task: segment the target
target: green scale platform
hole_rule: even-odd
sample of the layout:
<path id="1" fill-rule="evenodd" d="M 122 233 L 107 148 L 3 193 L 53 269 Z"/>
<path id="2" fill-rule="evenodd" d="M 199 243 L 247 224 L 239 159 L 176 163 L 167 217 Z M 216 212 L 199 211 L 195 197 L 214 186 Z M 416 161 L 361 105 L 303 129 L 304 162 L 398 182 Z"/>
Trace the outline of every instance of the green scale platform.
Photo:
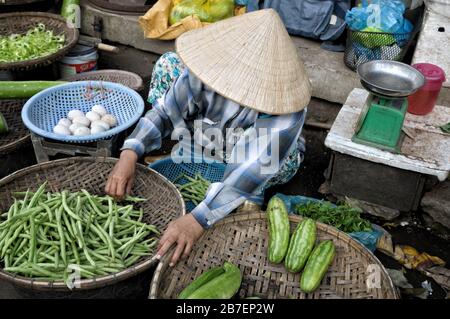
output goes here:
<path id="1" fill-rule="evenodd" d="M 377 96 L 370 94 L 360 117 L 355 134 L 352 139 L 353 142 L 378 148 L 397 153 L 400 153 L 401 145 L 403 141 L 404 135 L 402 131 L 403 124 L 408 105 L 407 98 L 395 99 Z"/>

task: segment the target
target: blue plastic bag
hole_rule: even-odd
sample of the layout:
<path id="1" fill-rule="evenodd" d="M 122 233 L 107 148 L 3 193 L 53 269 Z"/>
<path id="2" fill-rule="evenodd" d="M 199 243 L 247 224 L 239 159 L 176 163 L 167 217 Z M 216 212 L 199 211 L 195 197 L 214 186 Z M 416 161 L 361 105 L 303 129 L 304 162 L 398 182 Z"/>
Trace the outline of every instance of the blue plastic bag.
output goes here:
<path id="1" fill-rule="evenodd" d="M 249 1 L 250 0 L 235 0 L 235 3 L 236 5 L 247 6 L 247 5 Z"/>
<path id="2" fill-rule="evenodd" d="M 403 17 L 405 10 L 405 6 L 402 0 L 373 0 L 369 2 L 364 0 L 361 7 L 355 7 L 348 11 L 346 15 L 345 20 L 350 29 L 359 31 L 364 29 L 367 27 L 371 27 L 379 29 L 387 33 L 404 33 L 411 32 L 413 28 L 412 24 L 408 20 Z"/>
<path id="3" fill-rule="evenodd" d="M 383 229 L 376 225 L 372 224 L 373 231 L 369 232 L 358 232 L 348 233 L 349 237 L 350 236 L 362 244 L 373 253 L 375 251 L 377 242 L 383 233 Z M 293 211 L 294 206 L 301 204 L 306 204 L 311 202 L 320 203 L 324 201 L 322 200 L 298 195 L 296 196 L 291 196 L 278 193 L 274 196 L 276 196 L 283 200 L 288 210 L 289 214 L 294 214 Z"/>

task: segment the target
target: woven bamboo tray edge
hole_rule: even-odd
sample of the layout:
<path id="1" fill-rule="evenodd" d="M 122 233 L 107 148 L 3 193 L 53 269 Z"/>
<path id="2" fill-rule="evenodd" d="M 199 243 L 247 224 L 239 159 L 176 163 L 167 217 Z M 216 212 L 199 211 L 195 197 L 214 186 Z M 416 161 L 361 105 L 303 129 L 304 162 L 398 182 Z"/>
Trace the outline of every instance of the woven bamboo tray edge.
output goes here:
<path id="1" fill-rule="evenodd" d="M 351 246 L 359 250 L 363 254 L 373 259 L 381 266 L 380 269 L 387 279 L 393 295 L 393 299 L 399 299 L 400 295 L 397 289 L 394 285 L 391 278 L 384 267 L 375 255 L 363 245 L 352 238 L 347 234 L 329 225 L 320 222 L 316 222 L 317 226 L 326 229 L 331 233 L 335 234 L 337 239 L 344 240 Z M 154 273 L 150 286 L 148 299 L 158 299 L 158 294 L 161 277 L 162 277 L 169 266 L 170 256 L 171 258 L 171 251 L 161 258 Z M 230 215 L 215 225 L 218 226 L 224 224 L 233 223 L 241 221 L 246 221 L 254 219 L 266 218 L 266 212 L 243 212 Z M 290 221 L 299 222 L 304 218 L 297 215 L 290 215 L 289 217 Z"/>
<path id="2" fill-rule="evenodd" d="M 83 279 L 78 281 L 79 285 L 76 289 L 81 290 L 86 290 L 100 288 L 117 283 L 141 273 L 147 270 L 158 262 L 155 255 L 117 273 L 112 274 L 91 279 Z M 71 157 L 42 163 L 21 169 L 1 179 L 0 180 L 0 187 L 18 178 L 53 166 L 57 166 L 63 162 L 74 163 L 78 161 L 85 161 L 98 163 L 107 162 L 116 162 L 117 158 L 105 157 Z M 0 267 L 0 278 L 12 283 L 17 286 L 24 288 L 35 289 L 43 291 L 62 291 L 66 292 L 71 291 L 63 281 L 45 281 L 32 279 L 3 271 Z M 181 194 L 177 188 L 173 185 L 173 189 L 177 194 L 179 204 L 182 209 L 181 216 L 185 215 L 186 209 Z M 150 171 L 160 178 L 171 184 L 164 176 L 142 164 L 137 164 L 137 169 L 147 170 Z M 47 186 L 51 188 L 52 185 Z"/>

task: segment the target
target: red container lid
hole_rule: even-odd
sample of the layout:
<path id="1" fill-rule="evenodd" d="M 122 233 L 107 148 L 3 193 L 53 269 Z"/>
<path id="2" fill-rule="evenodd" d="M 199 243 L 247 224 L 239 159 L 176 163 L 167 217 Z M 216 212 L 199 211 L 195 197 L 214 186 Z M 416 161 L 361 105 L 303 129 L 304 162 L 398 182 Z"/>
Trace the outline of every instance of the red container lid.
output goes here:
<path id="1" fill-rule="evenodd" d="M 445 81 L 445 72 L 438 66 L 433 64 L 427 63 L 418 63 L 411 66 L 415 68 L 418 70 L 423 74 L 426 79 L 427 82 L 440 83 L 441 83 Z"/>

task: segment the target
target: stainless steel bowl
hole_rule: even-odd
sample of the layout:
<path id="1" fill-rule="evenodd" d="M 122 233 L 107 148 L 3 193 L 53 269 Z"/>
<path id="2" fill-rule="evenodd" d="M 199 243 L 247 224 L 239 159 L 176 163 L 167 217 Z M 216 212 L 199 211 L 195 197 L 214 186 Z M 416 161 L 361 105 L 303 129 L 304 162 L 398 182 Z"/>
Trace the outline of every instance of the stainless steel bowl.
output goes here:
<path id="1" fill-rule="evenodd" d="M 376 60 L 364 63 L 358 66 L 357 72 L 360 78 L 361 83 L 363 87 L 372 93 L 390 97 L 398 97 L 396 98 L 406 97 L 416 92 L 419 88 L 423 86 L 425 82 L 424 76 L 416 69 L 404 63 L 386 60 Z"/>

